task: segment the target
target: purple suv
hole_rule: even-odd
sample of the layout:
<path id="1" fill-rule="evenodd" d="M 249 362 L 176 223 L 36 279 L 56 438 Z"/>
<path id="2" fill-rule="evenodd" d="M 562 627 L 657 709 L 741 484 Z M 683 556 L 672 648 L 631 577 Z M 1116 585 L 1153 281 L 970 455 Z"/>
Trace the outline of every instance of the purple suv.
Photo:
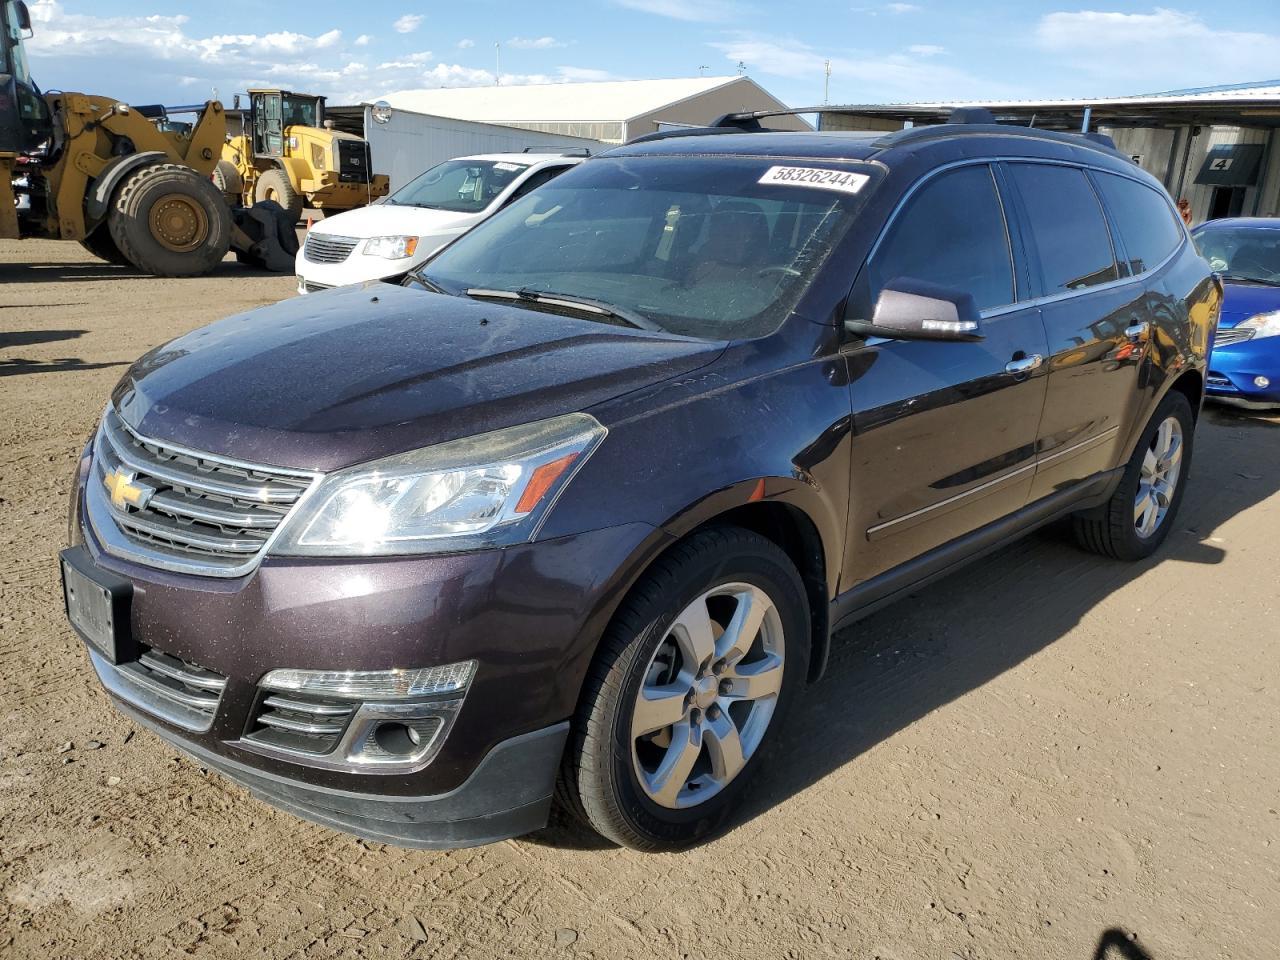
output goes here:
<path id="1" fill-rule="evenodd" d="M 120 381 L 82 458 L 63 565 L 67 611 L 114 703 L 139 723 L 281 809 L 371 839 L 425 848 L 483 843 L 541 828 L 554 797 L 605 838 L 641 849 L 679 849 L 721 830 L 784 732 L 783 715 L 824 667 L 831 632 L 966 561 L 1058 517 L 1072 516 L 1082 545 L 1115 558 L 1147 557 L 1164 541 L 1184 488 L 1221 290 L 1158 183 L 1106 145 L 1071 135 L 966 122 L 872 136 L 765 132 L 750 115 L 700 131 L 655 135 L 580 164 L 454 242 L 403 283 L 341 288 L 225 319 L 147 353 Z"/>

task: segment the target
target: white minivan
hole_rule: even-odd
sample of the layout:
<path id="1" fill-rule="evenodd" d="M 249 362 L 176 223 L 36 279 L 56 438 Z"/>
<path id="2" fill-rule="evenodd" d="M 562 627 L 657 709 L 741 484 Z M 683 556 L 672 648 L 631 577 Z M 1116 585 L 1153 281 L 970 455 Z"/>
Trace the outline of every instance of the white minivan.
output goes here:
<path id="1" fill-rule="evenodd" d="M 313 225 L 295 259 L 299 294 L 371 280 L 392 280 L 404 275 L 444 245 L 507 205 L 581 161 L 581 156 L 540 153 L 487 154 L 449 160 L 430 168 L 380 202 L 329 217 Z"/>

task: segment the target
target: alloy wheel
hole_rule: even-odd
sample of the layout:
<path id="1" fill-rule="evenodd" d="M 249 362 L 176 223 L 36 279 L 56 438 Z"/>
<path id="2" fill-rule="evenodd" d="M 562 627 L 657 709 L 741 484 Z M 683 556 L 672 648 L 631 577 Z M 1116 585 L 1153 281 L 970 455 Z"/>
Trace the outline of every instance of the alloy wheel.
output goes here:
<path id="1" fill-rule="evenodd" d="M 632 711 L 631 728 L 632 760 L 642 790 L 658 806 L 675 809 L 694 807 L 719 793 L 737 776 L 757 750 L 774 715 L 782 685 L 785 647 L 781 616 L 767 593 L 754 585 L 738 582 L 717 586 L 695 599 L 677 616 L 649 662 Z"/>
<path id="2" fill-rule="evenodd" d="M 1140 537 L 1149 538 L 1158 530 L 1168 514 L 1180 476 L 1183 447 L 1183 428 L 1177 417 L 1169 416 L 1162 421 L 1142 462 L 1138 489 L 1135 496 L 1134 515 L 1135 528 Z"/>

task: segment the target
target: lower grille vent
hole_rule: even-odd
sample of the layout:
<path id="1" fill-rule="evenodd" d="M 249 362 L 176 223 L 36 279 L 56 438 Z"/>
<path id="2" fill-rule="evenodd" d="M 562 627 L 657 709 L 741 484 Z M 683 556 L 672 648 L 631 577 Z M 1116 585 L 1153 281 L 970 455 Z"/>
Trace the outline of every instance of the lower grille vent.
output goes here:
<path id="1" fill-rule="evenodd" d="M 223 676 L 207 669 L 156 650 L 147 650 L 137 660 L 119 664 L 118 670 L 137 692 L 139 705 L 189 729 L 201 730 L 210 728 L 227 681 Z"/>
<path id="2" fill-rule="evenodd" d="M 264 691 L 246 740 L 282 749 L 319 755 L 331 752 L 339 743 L 358 704 L 293 692 L 287 693 Z"/>

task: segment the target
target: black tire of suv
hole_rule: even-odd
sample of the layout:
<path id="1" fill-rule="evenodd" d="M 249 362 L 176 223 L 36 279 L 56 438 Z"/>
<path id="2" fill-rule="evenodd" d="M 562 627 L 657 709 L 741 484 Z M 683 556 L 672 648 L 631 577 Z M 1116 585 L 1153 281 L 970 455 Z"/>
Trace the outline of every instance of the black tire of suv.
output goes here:
<path id="1" fill-rule="evenodd" d="M 1194 419 L 1190 403 L 1183 393 L 1173 390 L 1161 401 L 1138 442 L 1112 497 L 1102 506 L 1073 516 L 1073 530 L 1077 543 L 1086 550 L 1124 561 L 1136 561 L 1150 556 L 1161 546 L 1174 524 L 1189 475 L 1194 445 Z M 1168 511 L 1163 520 L 1149 538 L 1140 536 L 1135 526 L 1134 509 L 1143 461 L 1161 423 L 1170 416 L 1177 417 L 1182 428 L 1183 443 L 1180 470 Z"/>
<path id="2" fill-rule="evenodd" d="M 643 851 L 680 850 L 708 839 L 723 827 L 773 753 L 788 709 L 806 682 L 811 642 L 809 605 L 800 575 L 786 554 L 768 539 L 739 527 L 710 527 L 690 536 L 660 557 L 623 602 L 606 631 L 586 680 L 564 757 L 557 790 L 558 802 L 594 831 L 613 843 Z M 762 741 L 740 772 L 719 793 L 700 805 L 680 810 L 661 808 L 644 795 L 633 768 L 630 738 L 631 711 L 649 663 L 675 617 L 698 596 L 718 585 L 738 581 L 762 587 L 777 608 L 785 636 L 783 679 L 775 710 Z"/>

